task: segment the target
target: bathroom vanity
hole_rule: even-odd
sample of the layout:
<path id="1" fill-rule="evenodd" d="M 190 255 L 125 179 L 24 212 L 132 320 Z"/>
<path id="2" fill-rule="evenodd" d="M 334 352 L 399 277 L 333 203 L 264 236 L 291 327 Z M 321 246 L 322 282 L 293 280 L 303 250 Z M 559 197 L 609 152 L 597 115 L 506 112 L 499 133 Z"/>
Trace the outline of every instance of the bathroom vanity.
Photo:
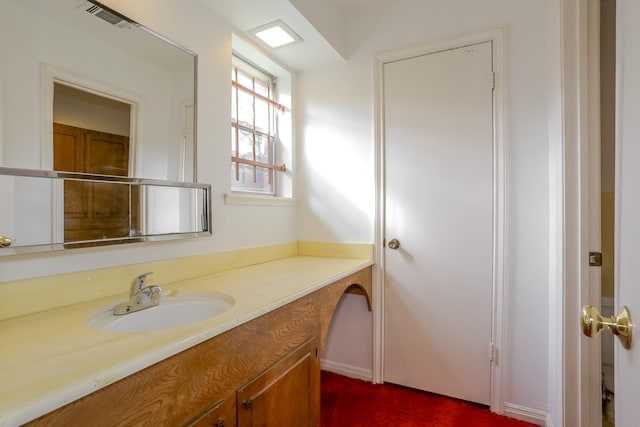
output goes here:
<path id="1" fill-rule="evenodd" d="M 70 345 L 69 354 L 60 356 L 61 348 L 50 349 L 48 354 L 24 356 L 41 362 L 33 371 L 48 376 L 40 380 L 46 385 L 30 386 L 42 396 L 30 396 L 33 402 L 50 400 L 52 393 L 68 403 L 37 418 L 32 416 L 26 426 L 64 425 L 121 426 L 143 425 L 156 426 L 287 426 L 318 425 L 320 405 L 320 368 L 319 359 L 336 305 L 346 291 L 363 295 L 370 307 L 372 261 L 366 260 L 297 256 L 183 281 L 174 288 L 178 293 L 183 289 L 202 291 L 208 289 L 228 294 L 236 300 L 232 308 L 212 319 L 181 327 L 157 331 L 118 333 L 90 329 L 83 324 L 59 332 L 58 340 Z M 32 323 L 23 332 L 57 312 L 61 328 L 80 319 L 97 306 L 96 301 L 28 316 Z M 80 382 L 96 389 L 76 399 L 70 393 Z M 86 348 L 71 348 L 74 334 L 80 339 L 92 337 Z M 2 410 L 19 412 L 29 406 L 29 399 L 23 399 L 22 405 Z M 26 371 L 27 366 L 15 356 L 15 368 Z M 47 342 L 31 345 L 30 350 L 45 349 Z M 3 326 L 18 325 L 20 318 L 3 322 Z M 92 362 L 81 360 L 83 356 L 96 358 L 99 353 L 103 356 Z M 93 364 L 97 372 L 82 373 Z M 3 375 L 12 369 L 4 362 Z M 141 369 L 134 368 L 141 363 L 148 364 Z M 11 390 L 5 388 L 3 396 L 8 396 Z M 14 372 L 15 382 L 21 376 Z M 47 393 L 42 387 L 51 387 Z"/>

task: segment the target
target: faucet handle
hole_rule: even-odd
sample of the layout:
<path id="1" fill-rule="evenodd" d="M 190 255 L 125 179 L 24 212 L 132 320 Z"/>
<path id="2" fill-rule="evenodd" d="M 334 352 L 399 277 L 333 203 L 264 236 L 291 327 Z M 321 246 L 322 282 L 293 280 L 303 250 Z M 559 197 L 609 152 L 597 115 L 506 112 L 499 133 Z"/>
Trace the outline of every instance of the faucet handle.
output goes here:
<path id="1" fill-rule="evenodd" d="M 131 287 L 131 293 L 134 294 L 139 292 L 145 287 L 146 281 L 146 277 L 149 275 L 153 274 L 153 272 L 147 272 L 136 277 L 133 281 Z"/>

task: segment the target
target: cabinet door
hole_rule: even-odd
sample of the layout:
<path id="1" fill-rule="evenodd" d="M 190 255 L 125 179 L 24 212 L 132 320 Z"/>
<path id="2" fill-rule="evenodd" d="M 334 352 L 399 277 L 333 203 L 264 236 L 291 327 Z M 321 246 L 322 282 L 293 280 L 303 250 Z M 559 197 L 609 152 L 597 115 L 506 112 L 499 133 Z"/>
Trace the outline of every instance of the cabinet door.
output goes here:
<path id="1" fill-rule="evenodd" d="M 319 365 L 317 356 L 315 339 L 295 350 L 245 386 L 238 390 L 237 394 L 238 412 L 238 427 L 287 427 L 318 426 L 319 396 Z"/>
<path id="2" fill-rule="evenodd" d="M 71 241 L 129 237 L 132 226 L 137 227 L 137 224 L 130 224 L 130 198 L 133 205 L 138 203 L 130 193 L 130 186 L 125 184 L 73 181 L 67 180 L 64 185 L 64 222 L 64 242 Z M 53 127 L 54 153 L 54 170 L 61 171 L 121 176 L 128 176 L 129 152 L 129 137 L 117 135 L 55 123 Z"/>
<path id="3" fill-rule="evenodd" d="M 236 427 L 236 402 L 233 397 L 217 403 L 213 408 L 200 418 L 194 422 L 188 425 L 188 427 Z"/>

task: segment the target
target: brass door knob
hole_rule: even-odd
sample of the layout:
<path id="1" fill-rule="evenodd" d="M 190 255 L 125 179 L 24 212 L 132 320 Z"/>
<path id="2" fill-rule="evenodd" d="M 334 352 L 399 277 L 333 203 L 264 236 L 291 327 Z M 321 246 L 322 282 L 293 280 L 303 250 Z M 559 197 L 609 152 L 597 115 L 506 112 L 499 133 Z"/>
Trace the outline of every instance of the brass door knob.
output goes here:
<path id="1" fill-rule="evenodd" d="M 624 305 L 621 311 L 617 316 L 605 317 L 601 316 L 597 308 L 589 305 L 583 307 L 581 318 L 583 333 L 588 337 L 596 337 L 602 329 L 608 329 L 619 338 L 624 348 L 630 349 L 632 341 L 632 330 L 633 326 L 628 308 Z"/>
<path id="2" fill-rule="evenodd" d="M 387 246 L 391 249 L 395 250 L 399 248 L 400 247 L 400 243 L 399 240 L 394 238 L 395 239 L 393 239 L 389 241 Z"/>
<path id="3" fill-rule="evenodd" d="M 0 235 L 0 248 L 9 247 L 13 243 L 11 238 L 8 237 L 3 235 Z"/>

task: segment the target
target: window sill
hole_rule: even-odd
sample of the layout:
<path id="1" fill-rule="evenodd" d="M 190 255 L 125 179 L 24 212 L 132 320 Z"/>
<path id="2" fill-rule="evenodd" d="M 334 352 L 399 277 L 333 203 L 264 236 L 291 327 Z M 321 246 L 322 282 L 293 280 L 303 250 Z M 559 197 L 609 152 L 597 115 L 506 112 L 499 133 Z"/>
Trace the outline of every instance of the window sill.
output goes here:
<path id="1" fill-rule="evenodd" d="M 226 205 L 262 206 L 278 206 L 282 207 L 289 206 L 297 206 L 297 200 L 293 198 L 280 197 L 274 196 L 267 196 L 256 194 L 230 193 L 224 193 L 224 201 Z"/>

